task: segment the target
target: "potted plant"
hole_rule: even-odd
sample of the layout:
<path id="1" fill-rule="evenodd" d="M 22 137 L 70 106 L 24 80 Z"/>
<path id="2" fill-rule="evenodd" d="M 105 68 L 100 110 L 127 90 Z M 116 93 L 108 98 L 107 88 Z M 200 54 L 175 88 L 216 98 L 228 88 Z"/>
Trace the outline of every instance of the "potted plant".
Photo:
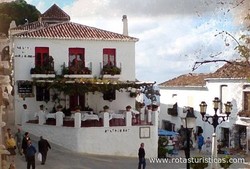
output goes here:
<path id="1" fill-rule="evenodd" d="M 168 139 L 165 137 L 159 137 L 158 142 L 158 158 L 166 158 L 166 155 L 167 151 L 166 146 L 168 143 Z"/>
<path id="2" fill-rule="evenodd" d="M 105 74 L 109 74 L 113 75 L 120 74 L 121 73 L 121 69 L 115 66 L 106 65 L 104 66 L 103 67 L 102 73 Z"/>
<path id="3" fill-rule="evenodd" d="M 232 163 L 231 161 L 230 163 L 231 156 L 227 155 L 223 157 L 221 161 L 220 166 L 225 169 L 228 169 Z"/>
<path id="4" fill-rule="evenodd" d="M 109 106 L 105 105 L 103 108 L 104 112 L 108 112 L 109 108 Z"/>
<path id="5" fill-rule="evenodd" d="M 153 103 L 152 107 L 152 111 L 157 111 L 158 109 L 158 105 L 154 105 Z"/>
<path id="6" fill-rule="evenodd" d="M 137 94 L 136 92 L 130 92 L 130 97 L 134 98 L 138 95 Z"/>

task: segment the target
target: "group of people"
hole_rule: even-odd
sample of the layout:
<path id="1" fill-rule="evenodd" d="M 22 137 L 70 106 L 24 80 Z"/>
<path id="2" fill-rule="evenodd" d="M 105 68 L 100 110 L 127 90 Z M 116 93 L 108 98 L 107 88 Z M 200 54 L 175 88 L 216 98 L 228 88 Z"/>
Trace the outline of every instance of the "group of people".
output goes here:
<path id="1" fill-rule="evenodd" d="M 63 119 L 65 116 L 66 115 L 62 112 L 62 108 L 64 108 L 60 105 L 59 104 L 56 108 L 56 113 L 50 113 L 51 116 L 48 116 L 49 113 L 44 110 L 44 105 L 40 105 L 39 108 L 40 108 L 39 111 L 34 114 L 34 117 L 37 121 L 38 119 L 39 124 L 45 124 L 47 119 L 54 118 L 52 119 L 56 119 L 56 124 L 57 124 L 61 126 L 63 125 Z M 27 105 L 25 104 L 23 105 L 24 111 L 22 119 L 22 123 L 26 123 L 28 120 L 29 112 L 28 114 Z"/>
<path id="2" fill-rule="evenodd" d="M 37 151 L 37 150 L 33 144 L 32 145 L 31 139 L 28 132 L 25 132 L 23 136 L 22 133 L 20 129 L 18 127 L 17 131 L 14 136 L 13 136 L 10 128 L 8 128 L 6 133 L 5 136 L 5 141 L 6 147 L 9 152 L 9 157 L 8 161 L 10 162 L 10 169 L 15 169 L 15 165 L 16 148 L 21 157 L 23 154 L 27 163 L 27 169 L 30 169 L 32 166 L 32 169 L 35 169 L 35 158 Z M 48 141 L 41 136 L 39 141 L 38 142 L 38 152 L 41 153 L 42 158 L 41 161 L 41 165 L 44 165 L 46 161 L 47 155 L 48 150 L 52 148 L 51 147 Z"/>

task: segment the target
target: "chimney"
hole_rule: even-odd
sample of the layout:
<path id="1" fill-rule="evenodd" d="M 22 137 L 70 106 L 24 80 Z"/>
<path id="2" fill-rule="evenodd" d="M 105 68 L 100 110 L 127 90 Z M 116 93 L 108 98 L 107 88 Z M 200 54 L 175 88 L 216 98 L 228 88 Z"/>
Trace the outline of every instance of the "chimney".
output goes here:
<path id="1" fill-rule="evenodd" d="M 123 35 L 128 36 L 128 27 L 127 16 L 125 15 L 124 14 L 122 19 L 123 23 Z"/>

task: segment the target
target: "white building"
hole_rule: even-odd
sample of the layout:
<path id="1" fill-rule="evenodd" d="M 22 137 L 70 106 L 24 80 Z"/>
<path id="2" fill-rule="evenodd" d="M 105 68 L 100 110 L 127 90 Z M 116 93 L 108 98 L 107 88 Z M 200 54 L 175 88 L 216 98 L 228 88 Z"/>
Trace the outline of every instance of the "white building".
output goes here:
<path id="1" fill-rule="evenodd" d="M 200 103 L 204 100 L 207 104 L 207 109 L 206 113 L 209 115 L 214 115 L 213 102 L 214 98 L 217 97 L 221 100 L 220 107 L 217 114 L 221 116 L 225 116 L 225 109 L 224 104 L 229 101 L 233 106 L 229 119 L 218 125 L 216 129 L 218 138 L 223 141 L 224 145 L 230 147 L 241 146 L 241 148 L 246 148 L 246 141 L 247 125 L 250 124 L 249 118 L 250 114 L 249 99 L 250 88 L 249 77 L 249 65 L 247 65 L 243 62 L 234 62 L 226 64 L 213 73 L 205 74 L 189 74 L 183 75 L 160 84 L 161 102 L 160 118 L 159 127 L 169 130 L 178 130 L 183 124 L 181 118 L 186 117 L 186 110 L 189 109 L 194 112 L 195 116 L 197 117 L 196 122 L 196 126 L 195 132 L 198 132 L 199 128 L 203 128 L 203 134 L 204 138 L 211 137 L 213 130 L 213 126 L 203 121 L 200 112 Z"/>
<path id="2" fill-rule="evenodd" d="M 23 112 L 23 104 L 28 105 L 29 116 L 30 122 L 38 123 L 34 116 L 39 109 L 39 105 L 44 105 L 47 112 L 52 112 L 57 105 L 63 105 L 65 113 L 72 113 L 76 106 L 80 106 L 82 113 L 88 111 L 92 113 L 96 116 L 103 108 L 106 104 L 114 113 L 120 113 L 128 104 L 136 110 L 136 98 L 130 96 L 131 89 L 138 89 L 152 84 L 146 83 L 137 83 L 135 79 L 135 44 L 139 39 L 128 36 L 127 17 L 123 16 L 124 35 L 76 23 L 70 22 L 70 17 L 56 5 L 52 5 L 46 12 L 42 14 L 38 21 L 15 27 L 11 26 L 10 32 L 11 52 L 14 62 L 14 87 L 15 93 L 14 97 L 15 117 L 16 124 L 21 124 L 21 120 Z M 63 123 L 64 126 L 73 126 L 72 128 L 50 125 L 24 124 L 23 129 L 32 133 L 38 136 L 42 135 L 55 143 L 75 151 L 98 154 L 102 154 L 132 156 L 137 156 L 137 150 L 140 143 L 145 141 L 145 146 L 148 146 L 148 156 L 157 156 L 157 124 L 151 125 L 144 123 L 140 126 L 130 119 L 125 115 L 121 115 L 119 119 L 109 119 L 116 116 L 107 117 L 103 117 L 102 122 L 99 118 L 91 119 L 83 119 L 72 121 L 68 120 Z M 85 126 L 91 126 L 91 128 L 81 128 Z"/>

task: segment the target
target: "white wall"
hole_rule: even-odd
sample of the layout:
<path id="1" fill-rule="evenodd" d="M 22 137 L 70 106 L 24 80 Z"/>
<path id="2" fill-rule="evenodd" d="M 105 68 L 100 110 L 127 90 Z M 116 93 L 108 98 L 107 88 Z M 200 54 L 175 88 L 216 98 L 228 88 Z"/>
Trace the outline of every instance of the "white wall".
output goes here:
<path id="1" fill-rule="evenodd" d="M 150 127 L 150 138 L 140 138 L 140 127 L 136 126 L 126 127 L 99 127 L 79 128 L 79 129 L 71 127 L 61 127 L 45 125 L 30 124 L 26 124 L 22 126 L 22 130 L 26 131 L 34 135 L 38 136 L 42 136 L 47 139 L 51 142 L 64 147 L 73 151 L 84 153 L 103 155 L 114 155 L 121 156 L 138 157 L 138 149 L 141 142 L 144 142 L 145 145 L 146 157 L 157 157 L 158 139 L 158 131 L 156 126 L 140 126 L 143 127 Z"/>
<path id="2" fill-rule="evenodd" d="M 122 69 L 119 81 L 120 80 L 123 81 L 135 81 L 135 42 L 113 41 L 95 41 L 73 40 L 64 40 L 42 39 L 21 39 L 14 39 L 13 42 L 13 48 L 12 48 L 14 60 L 14 80 L 15 86 L 18 80 L 31 80 L 30 69 L 35 66 L 35 47 L 49 47 L 49 53 L 54 59 L 55 69 L 58 75 L 61 73 L 61 66 L 63 63 L 68 64 L 68 49 L 76 47 L 85 48 L 85 62 L 87 63 L 92 62 L 92 73 L 93 77 L 100 77 L 101 68 L 99 63 L 102 63 L 103 57 L 103 48 L 116 48 L 116 58 L 117 66 L 119 67 L 121 62 Z M 128 105 L 134 106 L 134 99 L 129 97 L 129 93 L 125 92 L 121 93 L 117 92 L 117 99 L 112 102 L 102 100 L 102 94 L 98 94 L 94 97 L 90 94 L 87 99 L 88 99 L 88 105 L 96 111 L 100 111 L 104 105 L 109 105 L 111 108 L 116 110 L 123 109 Z M 17 85 L 15 88 L 15 107 L 16 117 L 15 115 L 16 124 L 19 124 L 21 121 L 22 104 L 28 104 L 28 108 L 31 113 L 30 118 L 33 118 L 34 113 L 39 110 L 39 105 L 43 104 L 50 112 L 54 104 L 50 102 L 48 103 L 35 101 L 35 97 L 28 98 L 27 96 L 24 100 L 17 95 Z M 35 87 L 34 89 L 33 89 L 35 94 Z"/>
<path id="3" fill-rule="evenodd" d="M 182 123 L 179 116 L 183 115 L 183 106 L 189 106 L 194 108 L 196 118 L 196 126 L 201 126 L 204 131 L 203 135 L 205 138 L 212 135 L 213 131 L 213 126 L 201 120 L 200 109 L 199 104 L 204 100 L 207 104 L 207 114 L 214 115 L 213 102 L 214 98 L 222 95 L 223 101 L 223 107 L 225 102 L 229 101 L 233 104 L 233 108 L 229 120 L 217 126 L 217 137 L 220 137 L 220 132 L 221 127 L 231 128 L 235 123 L 238 111 L 242 110 L 243 102 L 243 86 L 250 83 L 243 79 L 209 79 L 204 87 L 160 87 L 161 99 L 161 106 L 159 119 L 162 124 L 162 120 L 169 120 L 176 125 L 177 130 Z M 179 109 L 178 110 L 178 117 L 174 117 L 167 114 L 167 109 L 172 107 L 169 105 L 173 105 L 173 95 L 177 95 L 175 99 L 178 104 Z M 227 86 L 226 89 L 222 89 L 222 94 L 221 95 L 221 85 Z M 219 109 L 218 111 L 218 115 L 221 115 Z M 244 90 L 250 90 L 250 88 Z M 224 107 L 222 111 L 224 113 Z M 224 94 L 223 92 L 228 92 Z"/>

